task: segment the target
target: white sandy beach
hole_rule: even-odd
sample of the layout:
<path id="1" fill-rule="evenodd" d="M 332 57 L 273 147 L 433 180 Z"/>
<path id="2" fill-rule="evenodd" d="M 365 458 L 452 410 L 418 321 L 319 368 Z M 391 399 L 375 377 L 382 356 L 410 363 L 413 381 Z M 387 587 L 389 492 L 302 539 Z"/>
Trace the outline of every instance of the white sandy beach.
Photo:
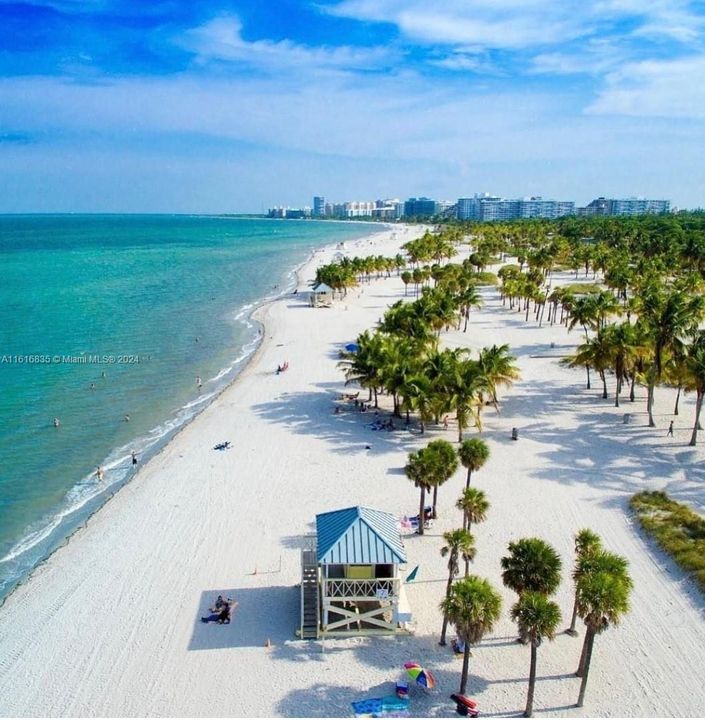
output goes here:
<path id="1" fill-rule="evenodd" d="M 258 311 L 266 327 L 266 341 L 239 379 L 181 433 L 0 607 L 0 715 L 13 716 L 351 716 L 350 701 L 390 694 L 405 661 L 416 661 L 434 671 L 439 689 L 428 695 L 412 691 L 411 716 L 455 716 L 449 693 L 457 691 L 461 662 L 437 643 L 442 619 L 438 610 L 447 575 L 440 534 L 460 524 L 455 502 L 465 481 L 463 468 L 439 491 L 440 518 L 425 537 L 407 537 L 408 571 L 419 564 L 418 579 L 406 587 L 417 630 L 413 636 L 315 641 L 298 641 L 301 536 L 312 531 L 315 513 L 361 504 L 404 515 L 418 510 L 418 492 L 402 472 L 408 453 L 435 438 L 458 439 L 453 422 L 447 432 L 432 425 L 424 437 L 404 431 L 374 432 L 365 426 L 370 417 L 350 410 L 334 415 L 335 400 L 344 386 L 337 351 L 379 319 L 387 306 L 405 294 L 400 278 L 374 280 L 328 309 L 309 309 L 302 294 L 289 296 Z M 602 399 L 599 379 L 586 391 L 583 372 L 562 368 L 557 357 L 580 342 L 580 332 L 523 321 L 524 314 L 503 309 L 497 290 L 484 290 L 485 308 L 472 311 L 469 331 L 443 334 L 445 345 L 477 347 L 507 342 L 519 361 L 523 380 L 500 395 L 501 415 L 487 409 L 483 434 L 493 455 L 472 483 L 485 490 L 492 505 L 486 522 L 474 529 L 479 552 L 472 571 L 491 580 L 504 596 L 502 620 L 471 657 L 469 693 L 478 700 L 483 715 L 517 715 L 524 709 L 529 665 L 529 648 L 517 644 L 508 611 L 516 597 L 501 585 L 499 561 L 510 540 L 537 534 L 553 544 L 564 558 L 564 578 L 558 597 L 567 627 L 572 606 L 573 534 L 586 525 L 601 535 L 607 548 L 628 557 L 635 584 L 632 610 L 621 626 L 597 637 L 584 709 L 574 708 L 580 681 L 574 675 L 583 639 L 562 634 L 540 648 L 534 711 L 537 716 L 705 716 L 705 601 L 695 587 L 641 532 L 626 506 L 632 493 L 644 489 L 663 489 L 701 512 L 705 509 L 705 447 L 688 448 L 694 400 L 683 401 L 674 439 L 665 437 L 672 404 L 671 391 L 657 389 L 657 429 L 647 428 L 643 388 L 635 404 Z M 348 254 L 394 254 L 419 228 L 346 244 Z M 239 605 L 231 625 L 204 625 L 198 620 L 219 592 L 237 598 Z M 331 259 L 335 247 L 317 253 L 301 273 L 303 291 L 318 265 Z M 231 440 L 230 451 L 213 451 L 215 442 Z M 286 360 L 291 368 L 279 376 L 273 370 Z M 519 443 L 509 440 L 512 426 L 520 429 Z"/>

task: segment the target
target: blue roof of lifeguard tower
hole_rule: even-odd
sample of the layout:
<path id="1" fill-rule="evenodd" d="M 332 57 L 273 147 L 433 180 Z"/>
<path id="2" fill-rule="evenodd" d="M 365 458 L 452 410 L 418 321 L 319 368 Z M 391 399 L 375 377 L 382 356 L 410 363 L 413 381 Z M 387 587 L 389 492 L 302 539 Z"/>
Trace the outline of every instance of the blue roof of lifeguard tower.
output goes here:
<path id="1" fill-rule="evenodd" d="M 317 537 L 317 555 L 318 563 L 325 564 L 373 565 L 378 564 L 406 564 L 406 556 L 397 525 L 396 518 L 390 513 L 360 506 L 339 510 L 316 515 Z"/>

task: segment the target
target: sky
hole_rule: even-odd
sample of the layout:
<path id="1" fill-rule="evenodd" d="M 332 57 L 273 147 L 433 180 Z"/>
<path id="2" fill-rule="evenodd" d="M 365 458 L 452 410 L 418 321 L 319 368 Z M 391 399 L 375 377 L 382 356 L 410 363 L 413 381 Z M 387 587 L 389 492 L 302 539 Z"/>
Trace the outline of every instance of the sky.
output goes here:
<path id="1" fill-rule="evenodd" d="M 0 212 L 261 212 L 274 205 L 310 206 L 314 194 L 333 202 L 419 196 L 453 200 L 485 191 L 508 198 L 537 196 L 586 204 L 597 196 L 667 199 L 680 208 L 705 207 L 705 3 L 674 0 L 297 0 L 0 0 Z"/>

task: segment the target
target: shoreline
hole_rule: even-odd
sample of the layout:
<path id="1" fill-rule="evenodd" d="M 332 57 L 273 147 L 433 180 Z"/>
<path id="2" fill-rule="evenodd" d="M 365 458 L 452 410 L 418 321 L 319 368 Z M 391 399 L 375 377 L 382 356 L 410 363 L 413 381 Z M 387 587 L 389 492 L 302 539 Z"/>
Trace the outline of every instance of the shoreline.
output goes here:
<path id="1" fill-rule="evenodd" d="M 118 493 L 136 479 L 142 467 L 160 454 L 178 435 L 215 402 L 229 388 L 234 385 L 257 356 L 265 340 L 266 330 L 262 321 L 257 317 L 258 312 L 270 304 L 282 300 L 296 288 L 301 289 L 301 273 L 316 257 L 319 252 L 335 253 L 338 242 L 329 242 L 318 248 L 309 248 L 307 257 L 286 273 L 290 278 L 288 288 L 274 296 L 267 294 L 253 301 L 240 322 L 252 322 L 259 328 L 259 334 L 242 346 L 241 352 L 245 354 L 238 360 L 234 360 L 228 371 L 219 370 L 213 378 L 208 378 L 206 382 L 213 381 L 222 376 L 231 376 L 222 386 L 214 390 L 205 402 L 198 403 L 200 407 L 175 427 L 165 432 L 140 453 L 140 464 L 137 470 L 131 472 L 128 466 L 123 477 L 118 479 L 84 501 L 79 507 L 66 511 L 54 527 L 47 530 L 41 527 L 19 538 L 8 551 L 8 555 L 15 553 L 13 559 L 31 551 L 37 545 L 47 542 L 49 549 L 0 596 L 0 609 L 18 588 L 29 581 L 36 570 L 46 564 L 56 552 L 67 545 L 77 533 L 85 529 L 93 516 L 107 506 Z M 129 454 L 111 461 L 111 457 L 126 447 L 114 447 L 98 465 L 105 468 L 121 459 L 129 461 Z M 359 243 L 389 232 L 389 224 L 385 223 L 381 231 L 345 241 L 351 244 Z M 162 421 L 161 425 L 176 421 L 187 406 L 181 406 Z M 47 533 L 18 553 L 18 548 L 34 535 L 43 532 Z M 148 439 L 157 426 L 148 430 L 128 445 L 135 448 L 138 439 Z M 231 318 L 236 321 L 238 310 L 242 313 L 242 308 L 233 308 Z M 76 483 L 84 482 L 94 474 L 90 473 Z M 67 525 L 66 531 L 60 531 L 63 524 Z M 245 353 L 247 347 L 252 344 L 253 348 Z"/>
<path id="2" fill-rule="evenodd" d="M 423 537 L 404 537 L 409 569 L 419 566 L 419 580 L 406 586 L 417 632 L 410 637 L 298 641 L 294 636 L 299 614 L 300 544 L 318 513 L 363 503 L 400 516 L 418 508 L 418 492 L 402 473 L 407 455 L 435 438 L 453 439 L 457 432 L 430 425 L 425 434 L 372 432 L 365 417 L 337 399 L 345 380 L 337 367 L 338 348 L 375 324 L 386 306 L 404 296 L 402 280 L 395 276 L 367 282 L 327 309 L 309 309 L 302 298 L 285 297 L 262 308 L 263 342 L 235 383 L 173 439 L 74 541 L 57 553 L 0 609 L 0 714 L 46 716 L 349 716 L 350 701 L 389 694 L 404 662 L 417 660 L 435 673 L 439 691 L 412 695 L 412 715 L 454 717 L 448 694 L 457 690 L 460 668 L 451 651 L 438 647 L 439 605 L 447 578 L 442 533 L 458 525 L 454 501 L 466 477 L 460 470 L 441 490 L 437 525 Z M 472 652 L 470 688 L 484 714 L 515 715 L 524 707 L 529 651 L 519 644 L 507 611 L 517 597 L 500 585 L 498 561 L 510 540 L 538 533 L 555 547 L 563 558 L 564 578 L 556 599 L 569 620 L 573 533 L 588 524 L 603 537 L 606 546 L 629 558 L 635 581 L 633 609 L 618 629 L 602 634 L 596 643 L 585 709 L 573 709 L 579 681 L 572 675 L 582 642 L 563 634 L 540 648 L 535 708 L 536 716 L 697 716 L 703 705 L 698 667 L 705 665 L 705 629 L 702 598 L 641 536 L 624 507 L 634 489 L 668 486 L 676 498 L 703 492 L 698 476 L 688 476 L 680 445 L 637 423 L 622 425 L 622 413 L 599 400 L 597 391 L 584 391 L 582 372 L 563 367 L 545 354 L 551 343 L 564 350 L 581 340 L 561 326 L 539 328 L 502 307 L 496 289 L 483 289 L 486 306 L 472 313 L 468 334 L 453 330 L 443 336 L 445 345 L 476 348 L 506 340 L 519 360 L 523 378 L 500 398 L 502 414 L 487 411 L 483 436 L 492 449 L 488 464 L 472 478 L 492 502 L 487 520 L 475 529 L 478 551 L 472 571 L 491 580 L 504 599 L 503 616 L 492 633 Z M 219 592 L 237 598 L 239 606 L 231 626 L 204 626 L 198 619 Z M 671 397 L 665 389 L 657 392 L 658 413 L 665 415 Z M 231 451 L 213 452 L 213 441 L 232 439 Z M 689 421 L 693 398 L 682 405 L 683 426 Z M 283 359 L 292 362 L 289 371 L 276 375 L 274 369 Z M 515 425 L 521 440 L 512 444 L 509 435 Z M 641 399 L 630 411 L 636 416 L 643 411 Z M 315 271 L 315 256 L 302 273 Z M 702 462 L 700 448 L 689 463 Z M 362 242 L 374 254 L 388 254 Z"/>

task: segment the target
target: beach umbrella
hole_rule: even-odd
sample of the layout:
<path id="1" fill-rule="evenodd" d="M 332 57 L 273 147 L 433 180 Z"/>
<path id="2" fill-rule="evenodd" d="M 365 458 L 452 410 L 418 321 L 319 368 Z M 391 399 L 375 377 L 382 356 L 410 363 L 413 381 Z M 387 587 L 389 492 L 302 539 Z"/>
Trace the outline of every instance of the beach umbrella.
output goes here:
<path id="1" fill-rule="evenodd" d="M 359 350 L 359 346 L 355 343 L 350 343 L 346 345 L 345 346 L 345 350 L 349 352 L 356 352 Z"/>
<path id="2" fill-rule="evenodd" d="M 432 674 L 417 663 L 405 663 L 404 666 L 409 676 L 419 685 L 427 689 L 431 689 L 435 687 L 435 680 Z"/>

